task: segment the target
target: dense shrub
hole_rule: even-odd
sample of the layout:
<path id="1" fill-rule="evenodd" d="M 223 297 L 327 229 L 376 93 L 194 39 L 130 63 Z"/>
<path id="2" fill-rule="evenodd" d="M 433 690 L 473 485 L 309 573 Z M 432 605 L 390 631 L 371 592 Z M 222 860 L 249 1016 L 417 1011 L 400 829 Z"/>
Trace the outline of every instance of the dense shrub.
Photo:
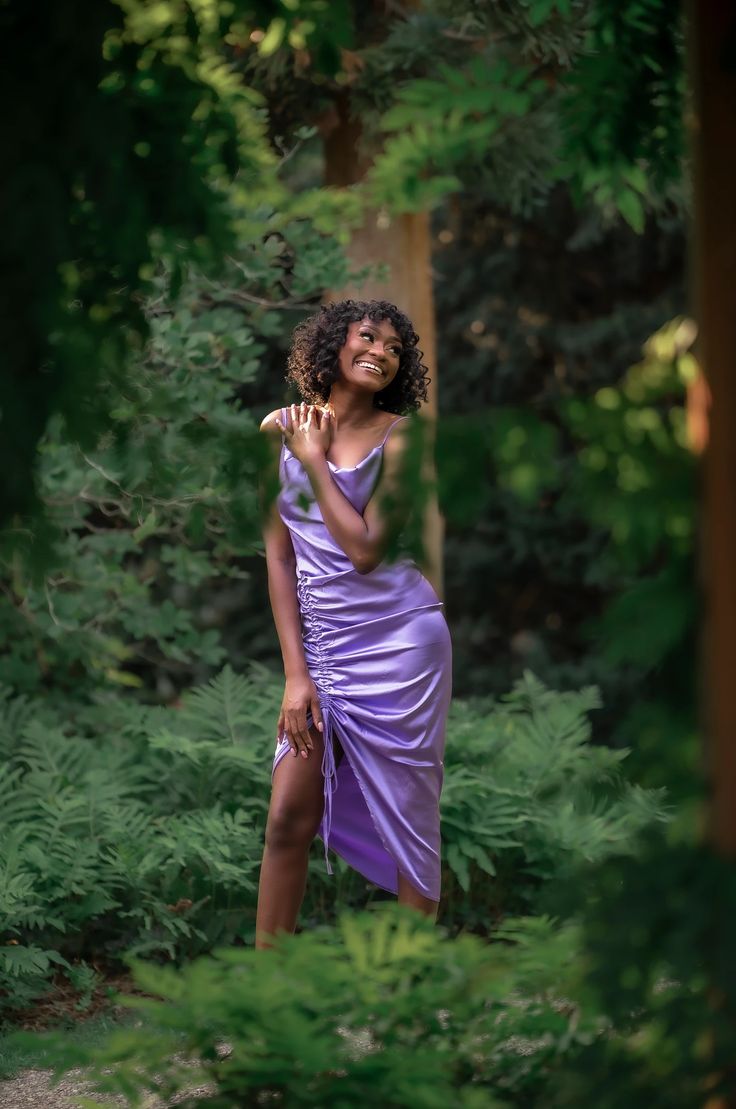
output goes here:
<path id="1" fill-rule="evenodd" d="M 612 855 L 627 854 L 636 849 L 639 831 L 664 818 L 664 790 L 644 790 L 624 778 L 621 766 L 628 752 L 593 744 L 589 712 L 600 705 L 598 692 L 593 686 L 577 692 L 553 692 L 527 671 L 511 692 L 498 700 L 454 701 L 451 708 L 446 753 L 446 778 L 442 799 L 443 845 L 447 866 L 444 883 L 446 920 L 451 926 L 485 929 L 499 914 L 537 909 L 546 882 L 566 876 L 582 862 L 596 862 Z"/>
<path id="2" fill-rule="evenodd" d="M 298 1107 L 373 1105 L 435 1109 L 451 1105 L 473 1109 L 504 1104 L 526 1104 L 546 1086 L 551 1068 L 562 1059 L 573 1056 L 607 1027 L 599 1015 L 573 1001 L 581 990 L 576 926 L 536 917 L 509 921 L 492 946 L 471 935 L 451 939 L 413 911 L 391 903 L 374 912 L 342 913 L 336 926 L 316 928 L 297 936 L 282 936 L 275 951 L 223 948 L 178 970 L 134 963 L 136 983 L 156 998 L 123 999 L 144 1018 L 139 1026 L 115 1032 L 101 1048 L 92 1051 L 57 1040 L 55 1061 L 60 1072 L 72 1065 L 92 1065 L 98 1091 L 123 1093 L 131 1105 L 140 1105 L 151 1091 L 166 1100 L 205 1081 L 209 1086 L 180 1103 L 222 1109 L 268 1104 Z"/>
<path id="3" fill-rule="evenodd" d="M 270 788 L 270 773 L 282 687 L 271 672 L 254 663 L 243 676 L 226 667 L 217 678 L 183 696 L 179 707 L 142 706 L 129 699 L 108 697 L 86 705 L 62 720 L 51 706 L 5 695 L 1 712 L 0 825 L 5 849 L 0 869 L 3 943 L 0 947 L 0 1003 L 5 1010 L 24 1006 L 47 991 L 55 968 L 61 966 L 72 981 L 87 986 L 92 967 L 113 963 L 123 954 L 180 962 L 225 943 L 253 943 L 258 874 Z M 502 702 L 453 703 L 449 721 L 442 809 L 444 862 L 441 922 L 454 931 L 465 928 L 486 933 L 492 920 L 539 907 L 546 883 L 580 863 L 634 850 L 638 832 L 663 816 L 661 793 L 626 784 L 619 768 L 625 753 L 590 744 L 589 711 L 598 703 L 595 689 L 558 695 L 528 674 Z M 310 858 L 310 878 L 301 921 L 312 924 L 334 920 L 338 908 L 361 907 L 380 894 L 339 858 L 330 878 L 317 842 Z"/>
<path id="4" fill-rule="evenodd" d="M 98 1050 L 55 1036 L 41 1038 L 46 1060 L 61 1074 L 74 1064 L 89 1066 L 99 1092 L 124 1094 L 133 1106 L 152 1093 L 190 1107 L 385 1105 L 389 1107 L 514 1106 L 524 1109 L 568 1109 L 572 1106 L 656 1105 L 668 1109 L 692 1109 L 705 1095 L 733 1097 L 733 949 L 731 937 L 736 891 L 729 863 L 688 842 L 670 825 L 668 838 L 653 830 L 636 860 L 618 858 L 580 870 L 563 886 L 574 903 L 573 917 L 511 917 L 494 929 L 489 944 L 467 933 L 453 938 L 418 915 L 392 903 L 361 914 L 340 912 L 336 925 L 322 925 L 294 937 L 281 935 L 273 952 L 222 947 L 179 970 L 131 960 L 137 986 L 149 996 L 120 998 L 138 1024 L 115 1032 Z M 38 1037 L 20 1036 L 21 1046 L 39 1049 Z M 716 996 L 707 986 L 710 980 L 724 984 Z M 580 885 L 588 892 L 582 908 Z"/>

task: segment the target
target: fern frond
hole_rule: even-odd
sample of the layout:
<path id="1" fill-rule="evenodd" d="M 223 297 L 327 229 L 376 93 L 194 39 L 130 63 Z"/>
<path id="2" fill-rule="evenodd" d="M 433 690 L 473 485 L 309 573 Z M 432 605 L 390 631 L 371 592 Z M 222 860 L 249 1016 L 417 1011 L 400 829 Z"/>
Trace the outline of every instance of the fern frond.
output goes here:
<path id="1" fill-rule="evenodd" d="M 254 696 L 254 670 L 248 677 L 236 674 L 228 663 L 218 675 L 205 685 L 189 691 L 182 699 L 181 715 L 187 723 L 196 727 L 199 738 L 204 740 L 223 741 L 233 744 L 247 740 Z"/>

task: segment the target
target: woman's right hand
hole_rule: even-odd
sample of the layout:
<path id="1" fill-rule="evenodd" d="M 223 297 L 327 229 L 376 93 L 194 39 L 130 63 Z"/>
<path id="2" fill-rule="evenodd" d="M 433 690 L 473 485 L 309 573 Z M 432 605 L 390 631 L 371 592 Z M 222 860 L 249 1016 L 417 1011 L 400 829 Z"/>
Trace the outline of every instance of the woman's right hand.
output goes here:
<path id="1" fill-rule="evenodd" d="M 311 458 L 325 457 L 332 439 L 332 406 L 326 405 L 319 407 L 302 401 L 300 405 L 293 404 L 286 410 L 290 418 L 285 425 L 279 418 L 275 421 L 284 438 L 285 444 L 294 456 L 305 465 Z"/>
<path id="2" fill-rule="evenodd" d="M 278 722 L 279 737 L 284 733 L 288 740 L 293 756 L 300 754 L 306 758 L 313 749 L 313 743 L 307 723 L 307 712 L 311 709 L 313 721 L 319 731 L 323 731 L 323 722 L 317 687 L 311 677 L 307 673 L 304 677 L 287 679 Z"/>

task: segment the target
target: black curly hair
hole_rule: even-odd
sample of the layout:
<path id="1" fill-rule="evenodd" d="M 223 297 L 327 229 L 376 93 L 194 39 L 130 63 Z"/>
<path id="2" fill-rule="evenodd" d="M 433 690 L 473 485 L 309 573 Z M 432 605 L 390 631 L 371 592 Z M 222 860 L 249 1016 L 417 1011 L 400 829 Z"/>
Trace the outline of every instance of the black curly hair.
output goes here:
<path id="1" fill-rule="evenodd" d="M 397 374 L 385 389 L 375 394 L 373 407 L 399 414 L 419 410 L 421 400 L 427 400 L 427 367 L 422 363 L 423 353 L 416 346 L 419 338 L 409 318 L 394 304 L 381 300 L 366 301 L 346 299 L 322 306 L 319 312 L 302 321 L 294 330 L 292 346 L 288 356 L 286 380 L 294 383 L 303 399 L 310 404 L 322 404 L 328 400 L 331 386 L 339 377 L 339 354 L 346 341 L 349 324 L 368 318 L 374 321 L 388 320 L 395 327 L 403 347 Z"/>

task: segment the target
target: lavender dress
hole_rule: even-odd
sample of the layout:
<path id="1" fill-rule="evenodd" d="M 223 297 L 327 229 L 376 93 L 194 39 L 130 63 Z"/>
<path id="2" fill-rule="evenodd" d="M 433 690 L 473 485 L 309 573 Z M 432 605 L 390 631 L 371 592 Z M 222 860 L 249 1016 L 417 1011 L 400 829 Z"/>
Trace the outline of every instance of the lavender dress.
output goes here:
<path id="1" fill-rule="evenodd" d="M 325 807 L 318 834 L 323 839 L 328 873 L 333 873 L 327 853 L 328 845 L 370 881 L 396 895 L 399 871 L 423 894 L 434 901 L 440 899 L 440 796 L 443 780 L 446 719 L 451 695 L 451 641 L 442 601 L 412 559 L 386 560 L 366 575 L 359 574 L 324 523 L 306 471 L 282 440 L 278 510 L 291 535 L 297 562 L 297 589 L 307 667 L 318 691 L 323 718 Z M 327 460 L 334 482 L 361 515 L 377 485 L 385 442 L 398 416 L 379 443 L 355 467 L 338 467 Z M 289 741 L 282 731 L 277 741 L 272 772 L 289 751 Z M 337 736 L 344 752 L 339 768 L 335 767 L 333 736 Z M 286 409 L 281 410 L 282 423 L 288 423 Z"/>

